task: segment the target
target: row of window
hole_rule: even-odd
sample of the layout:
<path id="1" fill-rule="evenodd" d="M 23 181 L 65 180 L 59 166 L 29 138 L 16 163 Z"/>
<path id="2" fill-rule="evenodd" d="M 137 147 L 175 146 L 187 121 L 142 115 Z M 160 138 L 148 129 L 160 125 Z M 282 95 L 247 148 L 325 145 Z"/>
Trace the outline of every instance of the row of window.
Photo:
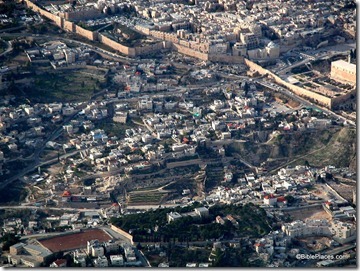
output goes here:
<path id="1" fill-rule="evenodd" d="M 333 68 L 337 69 L 337 70 L 346 72 L 347 73 L 355 75 L 356 73 L 356 71 L 351 71 L 344 68 L 333 66 Z"/>

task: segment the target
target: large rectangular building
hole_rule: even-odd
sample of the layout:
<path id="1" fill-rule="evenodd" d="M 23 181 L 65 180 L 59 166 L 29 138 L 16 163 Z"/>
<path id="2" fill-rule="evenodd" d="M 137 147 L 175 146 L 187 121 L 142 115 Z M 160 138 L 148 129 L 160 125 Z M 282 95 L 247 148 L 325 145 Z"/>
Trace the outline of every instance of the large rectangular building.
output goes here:
<path id="1" fill-rule="evenodd" d="M 338 81 L 343 82 L 354 84 L 356 84 L 356 65 L 345 61 L 343 60 L 339 60 L 331 63 L 331 78 Z"/>

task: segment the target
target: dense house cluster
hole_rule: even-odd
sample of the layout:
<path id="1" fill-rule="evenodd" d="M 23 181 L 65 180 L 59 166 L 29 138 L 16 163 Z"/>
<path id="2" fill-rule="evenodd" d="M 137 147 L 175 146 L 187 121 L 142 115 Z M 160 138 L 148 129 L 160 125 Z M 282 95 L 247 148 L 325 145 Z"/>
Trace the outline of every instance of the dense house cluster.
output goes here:
<path id="1" fill-rule="evenodd" d="M 84 66 L 88 64 L 93 64 L 94 60 L 91 56 L 92 50 L 85 46 L 76 48 L 70 48 L 64 43 L 59 41 L 55 42 L 51 42 L 43 44 L 39 47 L 34 47 L 25 51 L 29 61 L 34 64 L 49 62 L 54 69 L 58 69 L 62 67 L 72 67 L 74 68 Z"/>
<path id="2" fill-rule="evenodd" d="M 4 219 L 0 234 L 22 238 L 5 252 L 9 265 L 36 267 L 44 265 L 54 267 L 125 267 L 150 265 L 135 246 L 131 235 L 136 229 L 128 232 L 109 224 L 111 219 L 162 207 L 190 206 L 195 202 L 201 206 L 185 213 L 172 211 L 164 214 L 169 229 L 186 216 L 197 221 L 207 221 L 216 228 L 230 227 L 237 229 L 243 225 L 240 215 L 227 213 L 208 215 L 214 204 L 230 204 L 235 208 L 255 204 L 272 222 L 267 225 L 272 232 L 251 238 L 237 235 L 205 241 L 213 246 L 207 263 L 200 261 L 187 262 L 186 267 L 207 267 L 231 247 L 249 252 L 249 262 L 258 261 L 268 267 L 289 267 L 294 265 L 300 252 L 336 251 L 338 247 L 351 251 L 356 241 L 356 194 L 353 187 L 355 173 L 348 168 L 340 168 L 329 165 L 321 168 L 312 168 L 304 155 L 295 158 L 300 161 L 297 166 L 284 166 L 295 162 L 274 156 L 248 152 L 247 143 L 270 145 L 305 134 L 316 137 L 324 131 L 336 131 L 348 126 L 355 126 L 344 112 L 332 112 L 311 102 L 331 108 L 342 102 L 348 102 L 355 91 L 356 66 L 349 61 L 320 56 L 319 48 L 330 43 L 336 47 L 354 38 L 356 15 L 349 1 L 242 1 L 225 0 L 155 1 L 81 0 L 50 4 L 46 1 L 23 0 L 25 4 L 63 29 L 111 47 L 113 52 L 73 40 L 65 44 L 65 38 L 40 44 L 18 37 L 11 42 L 26 42 L 24 52 L 31 68 L 39 67 L 35 75 L 47 75 L 46 67 L 54 73 L 75 70 L 91 76 L 101 90 L 82 102 L 25 102 L 12 95 L 0 99 L 0 177 L 9 182 L 15 177 L 24 182 L 28 193 L 23 203 L 32 215 Z M 286 75 L 299 65 L 309 66 L 328 59 L 331 66 L 330 76 L 323 76 L 315 69 L 308 73 Z M 169 256 L 158 243 L 146 247 L 160 259 L 159 267 L 168 267 Z M 120 43 L 130 37 L 128 31 L 142 37 L 136 42 L 152 45 L 130 48 Z M 42 22 L 41 17 L 28 10 L 20 19 L 25 22 Z M 13 79 L 14 66 L 0 67 L 0 77 Z M 161 51 L 163 57 L 150 59 L 135 57 Z M 0 24 L 12 23 L 11 19 L 0 14 Z M 169 49 L 199 59 L 195 60 L 169 51 Z M 311 72 L 317 76 L 313 81 L 306 79 Z M 270 64 L 269 71 L 256 63 Z M 317 264 L 323 266 L 336 263 L 324 261 Z M 238 154 L 237 146 L 244 147 L 244 153 Z M 304 82 L 307 87 L 299 87 L 300 78 Z M 0 88 L 6 88 L 6 82 L 0 82 Z M 117 32 L 110 39 L 106 33 Z M 304 97 L 320 100 L 304 101 Z M 21 173 L 17 165 L 25 165 Z M 134 58 L 119 56 L 119 52 Z M 72 36 L 60 30 L 67 38 Z M 293 148 L 301 148 L 297 142 Z"/>
<path id="3" fill-rule="evenodd" d="M 173 3 L 166 1 L 156 1 L 151 3 L 144 1 L 80 1 L 73 5 L 69 3 L 56 5 L 45 5 L 44 9 L 59 17 L 73 22 L 86 21 L 89 26 L 96 25 L 98 20 L 105 24 L 113 15 L 113 21 L 117 21 L 148 36 L 171 42 L 179 51 L 202 59 L 208 56 L 216 56 L 220 59 L 226 60 L 228 55 L 237 56 L 243 56 L 253 59 L 275 59 L 279 57 L 280 52 L 299 46 L 315 47 L 328 41 L 329 37 L 337 34 L 339 30 L 344 31 L 351 37 L 355 37 L 356 27 L 356 14 L 346 7 L 350 4 L 346 0 L 335 3 L 326 2 L 316 3 L 306 1 L 299 3 L 295 1 L 286 2 L 282 1 L 252 1 L 251 3 L 230 1 L 202 1 L 196 0 L 187 2 Z M 123 18 L 122 14 L 129 11 L 136 13 L 138 18 L 127 19 Z"/>

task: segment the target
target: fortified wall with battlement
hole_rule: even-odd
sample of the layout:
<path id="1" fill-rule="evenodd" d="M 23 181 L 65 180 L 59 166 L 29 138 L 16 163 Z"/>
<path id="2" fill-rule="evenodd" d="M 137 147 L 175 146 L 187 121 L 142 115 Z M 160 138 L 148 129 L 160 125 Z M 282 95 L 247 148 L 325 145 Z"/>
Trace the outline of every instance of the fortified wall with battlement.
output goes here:
<path id="1" fill-rule="evenodd" d="M 172 49 L 182 54 L 203 60 L 210 60 L 216 62 L 223 62 L 236 64 L 244 62 L 244 58 L 239 56 L 235 56 L 215 54 L 209 54 L 209 44 L 198 41 L 187 41 L 179 39 L 176 34 L 159 31 L 149 30 L 148 28 L 141 26 L 135 26 L 136 30 L 146 35 L 162 40 L 155 44 L 138 47 L 128 47 L 117 42 L 96 31 L 91 31 L 81 27 L 75 23 L 68 20 L 69 15 L 60 14 L 60 17 L 41 8 L 29 0 L 24 0 L 24 2 L 29 8 L 52 21 L 61 28 L 70 32 L 75 33 L 92 41 L 98 41 L 119 52 L 127 56 L 132 57 L 158 52 L 164 49 Z"/>

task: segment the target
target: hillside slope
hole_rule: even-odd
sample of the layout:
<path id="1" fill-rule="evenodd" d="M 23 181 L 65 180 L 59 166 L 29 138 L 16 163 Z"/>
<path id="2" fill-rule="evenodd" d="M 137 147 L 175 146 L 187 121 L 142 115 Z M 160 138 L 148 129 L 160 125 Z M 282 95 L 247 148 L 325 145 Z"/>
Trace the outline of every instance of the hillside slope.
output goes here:
<path id="1" fill-rule="evenodd" d="M 237 153 L 250 163 L 257 166 L 264 162 L 271 168 L 294 161 L 293 165 L 302 165 L 307 161 L 311 166 L 320 167 L 328 165 L 333 165 L 339 167 L 349 167 L 356 171 L 356 130 L 346 127 L 338 129 L 321 130 L 309 132 L 296 132 L 278 135 L 268 142 L 263 144 L 259 144 L 251 141 L 243 142 L 237 142 L 232 144 L 227 147 L 227 153 Z"/>

